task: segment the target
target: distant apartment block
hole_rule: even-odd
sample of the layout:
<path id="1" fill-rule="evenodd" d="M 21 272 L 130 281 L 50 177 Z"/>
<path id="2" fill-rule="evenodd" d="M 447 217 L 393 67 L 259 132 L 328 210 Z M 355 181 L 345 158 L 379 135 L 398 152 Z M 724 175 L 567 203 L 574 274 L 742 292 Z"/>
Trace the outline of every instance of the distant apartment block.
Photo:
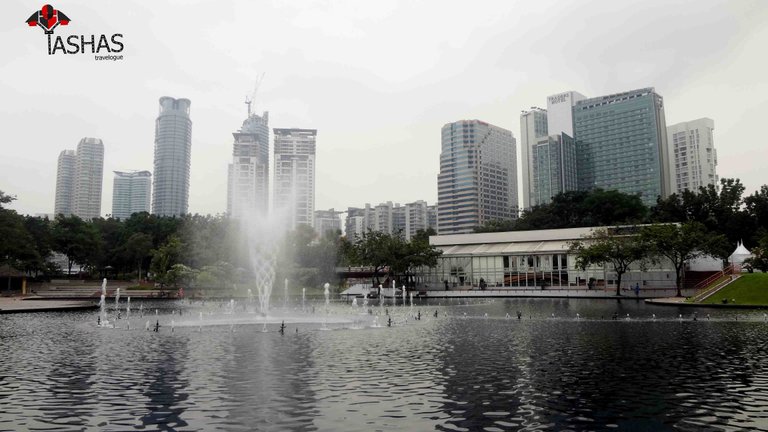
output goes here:
<path id="1" fill-rule="evenodd" d="M 340 216 L 344 212 L 337 211 L 332 208 L 328 210 L 316 210 L 314 213 L 314 223 L 315 231 L 321 236 L 325 235 L 329 232 L 335 233 L 338 232 L 340 233 L 342 228 L 342 222 Z"/>
<path id="2" fill-rule="evenodd" d="M 103 178 L 104 146 L 100 139 L 87 137 L 80 140 L 76 151 L 68 150 L 62 151 L 59 156 L 54 210 L 55 214 L 74 215 L 86 220 L 101 217 L 101 199 Z"/>
<path id="3" fill-rule="evenodd" d="M 228 167 L 228 180 L 227 213 L 236 218 L 252 215 L 266 214 L 268 209 L 269 189 L 269 141 L 268 112 L 264 112 L 262 116 L 251 114 L 243 123 L 241 129 L 233 134 L 234 139 L 232 163 Z"/>
<path id="4" fill-rule="evenodd" d="M 492 220 L 504 220 L 516 218 L 518 209 L 517 184 L 516 143 L 511 131 L 477 120 L 463 120 L 444 125 L 441 132 L 440 172 L 438 176 L 438 233 L 442 235 L 449 234 L 470 233 L 476 227 Z"/>
<path id="5" fill-rule="evenodd" d="M 409 240 L 420 230 L 425 230 L 429 228 L 436 228 L 437 218 L 436 206 L 429 206 L 423 199 L 403 205 L 389 201 L 373 207 L 369 203 L 362 208 L 351 207 L 347 209 L 346 230 L 346 235 L 349 240 L 360 236 L 368 231 L 377 231 L 389 234 L 401 234 L 405 240 Z"/>
<path id="6" fill-rule="evenodd" d="M 114 171 L 112 209 L 112 217 L 123 220 L 130 218 L 133 213 L 150 212 L 151 196 L 151 173 L 148 171 L 136 171 L 130 172 Z"/>
<path id="7" fill-rule="evenodd" d="M 278 212 L 284 212 L 288 227 L 292 229 L 301 224 L 312 226 L 314 222 L 315 192 L 315 158 L 317 129 L 284 129 L 274 128 L 274 162 L 275 166 L 274 183 L 274 209 Z"/>
<path id="8" fill-rule="evenodd" d="M 716 170 L 717 164 L 717 155 L 713 140 L 714 120 L 707 118 L 699 119 L 675 124 L 667 127 L 667 139 L 669 146 L 669 159 L 672 163 L 672 173 L 670 185 L 670 192 L 680 194 L 685 190 L 698 191 L 699 187 L 705 187 L 710 184 L 717 185 L 719 180 Z"/>

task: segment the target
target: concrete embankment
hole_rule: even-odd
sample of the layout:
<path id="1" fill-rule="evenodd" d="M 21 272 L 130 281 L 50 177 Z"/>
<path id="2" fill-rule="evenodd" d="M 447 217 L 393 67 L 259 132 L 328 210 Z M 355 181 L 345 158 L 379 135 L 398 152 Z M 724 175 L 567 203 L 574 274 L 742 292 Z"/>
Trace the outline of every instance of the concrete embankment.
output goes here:
<path id="1" fill-rule="evenodd" d="M 90 301 L 80 301 L 52 300 L 33 298 L 9 297 L 0 298 L 0 314 L 17 313 L 45 312 L 56 311 L 66 311 L 96 309 L 98 307 L 97 303 Z"/>

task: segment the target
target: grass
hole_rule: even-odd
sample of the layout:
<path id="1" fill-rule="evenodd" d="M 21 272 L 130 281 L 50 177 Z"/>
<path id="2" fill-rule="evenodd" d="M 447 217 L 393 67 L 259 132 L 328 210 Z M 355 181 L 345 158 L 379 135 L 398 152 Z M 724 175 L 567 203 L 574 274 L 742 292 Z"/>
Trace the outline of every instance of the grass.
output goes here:
<path id="1" fill-rule="evenodd" d="M 728 304 L 743 305 L 768 305 L 768 274 L 764 273 L 744 274 L 735 281 L 703 301 L 702 304 L 721 304 L 723 299 L 728 299 Z"/>

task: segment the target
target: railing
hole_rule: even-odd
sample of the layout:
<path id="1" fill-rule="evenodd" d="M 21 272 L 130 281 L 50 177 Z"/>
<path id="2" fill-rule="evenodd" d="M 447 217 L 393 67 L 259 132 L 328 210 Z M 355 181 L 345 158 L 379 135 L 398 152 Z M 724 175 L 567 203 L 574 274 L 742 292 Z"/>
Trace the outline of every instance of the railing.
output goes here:
<path id="1" fill-rule="evenodd" d="M 724 276 L 733 274 L 735 269 L 733 265 L 729 265 L 721 271 L 714 274 L 701 281 L 691 288 L 696 291 L 706 288 L 712 283 L 716 280 L 721 278 Z"/>
<path id="2" fill-rule="evenodd" d="M 694 287 L 695 293 L 691 300 L 694 302 L 698 302 L 702 301 L 713 294 L 721 288 L 729 283 L 733 280 L 735 280 L 732 276 L 735 272 L 735 268 L 733 265 L 729 265 L 721 271 L 709 277 L 702 281 Z M 729 277 L 713 285 L 714 282 L 726 277 Z"/>

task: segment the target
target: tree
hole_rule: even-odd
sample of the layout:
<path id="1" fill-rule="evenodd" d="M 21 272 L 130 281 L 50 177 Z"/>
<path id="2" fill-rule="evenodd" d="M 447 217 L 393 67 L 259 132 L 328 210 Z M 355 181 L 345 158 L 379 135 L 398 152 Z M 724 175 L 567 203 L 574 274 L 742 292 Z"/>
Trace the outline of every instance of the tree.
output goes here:
<path id="1" fill-rule="evenodd" d="M 46 218 L 26 216 L 24 219 L 24 227 L 31 237 L 32 245 L 32 252 L 23 263 L 24 270 L 31 273 L 38 274 L 46 271 L 46 264 L 48 259 L 52 252 L 53 244 L 50 221 Z"/>
<path id="2" fill-rule="evenodd" d="M 426 267 L 432 268 L 436 266 L 438 258 L 443 252 L 429 244 L 429 236 L 436 235 L 436 231 L 432 228 L 425 230 L 419 230 L 404 247 L 396 251 L 396 258 L 392 266 L 394 272 L 402 274 L 410 286 L 413 286 L 413 279 L 416 269 Z"/>
<path id="3" fill-rule="evenodd" d="M 629 270 L 632 264 L 638 262 L 643 263 L 647 255 L 647 247 L 639 240 L 637 235 L 629 234 L 625 232 L 617 232 L 618 229 L 600 228 L 595 230 L 581 241 L 572 242 L 570 246 L 570 252 L 576 255 L 576 266 L 584 270 L 591 265 L 609 263 L 616 274 L 616 295 L 621 296 L 621 283 L 623 275 Z"/>
<path id="4" fill-rule="evenodd" d="M 56 217 L 52 231 L 54 250 L 67 256 L 68 260 L 68 274 L 71 274 L 73 263 L 84 265 L 90 264 L 88 258 L 93 256 L 94 250 L 99 250 L 99 240 L 98 233 L 92 226 L 76 216 L 72 216 L 66 217 L 60 214 Z"/>
<path id="5" fill-rule="evenodd" d="M 178 264 L 178 261 L 181 254 L 182 246 L 181 242 L 177 236 L 171 236 L 166 243 L 157 249 L 152 251 L 152 258 L 150 266 L 154 279 L 158 280 L 162 284 L 166 282 L 166 275 L 173 265 Z"/>
<path id="6" fill-rule="evenodd" d="M 2 208 L 1 204 L 6 204 L 16 199 L 0 191 L 0 265 L 19 268 L 22 264 L 35 258 L 36 251 L 33 245 L 33 240 L 25 226 L 23 217 L 19 215 L 13 210 Z M 8 289 L 10 289 L 10 276 L 8 279 Z"/>
<path id="7" fill-rule="evenodd" d="M 379 284 L 379 272 L 385 268 L 391 268 L 396 259 L 396 251 L 405 247 L 405 241 L 400 237 L 378 231 L 369 230 L 362 235 L 352 246 L 348 253 L 348 261 L 354 265 L 373 267 L 372 284 Z"/>
<path id="8" fill-rule="evenodd" d="M 761 238 L 758 246 L 754 247 L 751 251 L 753 256 L 745 260 L 743 264 L 745 268 L 747 268 L 751 273 L 755 268 L 763 272 L 768 272 L 768 233 Z"/>
<path id="9" fill-rule="evenodd" d="M 126 241 L 123 248 L 124 254 L 127 260 L 136 264 L 138 271 L 138 280 L 141 281 L 142 262 L 151 254 L 152 246 L 152 239 L 150 235 L 142 233 L 135 233 Z"/>
<path id="10" fill-rule="evenodd" d="M 686 222 L 682 224 L 658 224 L 646 226 L 641 229 L 641 241 L 649 247 L 651 255 L 656 260 L 660 257 L 667 258 L 674 268 L 676 276 L 677 297 L 682 297 L 683 272 L 685 263 L 696 258 L 719 250 L 725 240 L 723 236 L 709 232 L 703 224 L 698 222 Z"/>

